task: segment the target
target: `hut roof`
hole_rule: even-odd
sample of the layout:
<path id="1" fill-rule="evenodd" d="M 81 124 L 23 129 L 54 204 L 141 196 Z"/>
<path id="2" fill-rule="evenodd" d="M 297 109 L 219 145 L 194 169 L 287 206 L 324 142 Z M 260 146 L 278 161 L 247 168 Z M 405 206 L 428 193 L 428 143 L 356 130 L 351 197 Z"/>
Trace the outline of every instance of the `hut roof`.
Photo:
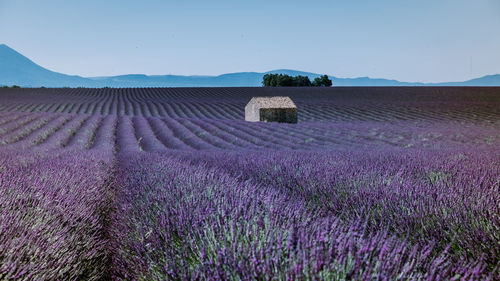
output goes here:
<path id="1" fill-rule="evenodd" d="M 296 106 L 292 100 L 288 97 L 282 96 L 276 96 L 274 97 L 254 97 L 250 100 L 249 104 L 252 104 L 259 108 L 296 108 Z"/>

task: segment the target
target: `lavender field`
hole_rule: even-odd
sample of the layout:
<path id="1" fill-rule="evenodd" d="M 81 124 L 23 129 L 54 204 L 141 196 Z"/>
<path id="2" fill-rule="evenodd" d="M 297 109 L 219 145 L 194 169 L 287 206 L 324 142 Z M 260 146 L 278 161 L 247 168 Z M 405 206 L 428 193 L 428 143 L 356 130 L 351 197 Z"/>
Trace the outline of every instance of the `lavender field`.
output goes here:
<path id="1" fill-rule="evenodd" d="M 500 280 L 500 88 L 404 87 L 335 88 L 170 88 L 122 89 L 0 89 L 0 280 Z M 252 96 L 289 95 L 298 106 L 298 124 L 244 122 L 244 107 Z"/>

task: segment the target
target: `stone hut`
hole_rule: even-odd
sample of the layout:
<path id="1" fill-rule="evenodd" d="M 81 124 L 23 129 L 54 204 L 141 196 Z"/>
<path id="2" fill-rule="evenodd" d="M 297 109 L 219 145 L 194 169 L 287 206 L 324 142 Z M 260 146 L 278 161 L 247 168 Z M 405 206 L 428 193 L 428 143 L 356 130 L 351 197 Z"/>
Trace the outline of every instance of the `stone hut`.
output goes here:
<path id="1" fill-rule="evenodd" d="M 275 96 L 277 97 L 253 97 L 245 107 L 245 121 L 256 122 L 260 121 L 267 122 L 298 123 L 297 112 L 297 108 L 293 101 L 288 97 Z"/>

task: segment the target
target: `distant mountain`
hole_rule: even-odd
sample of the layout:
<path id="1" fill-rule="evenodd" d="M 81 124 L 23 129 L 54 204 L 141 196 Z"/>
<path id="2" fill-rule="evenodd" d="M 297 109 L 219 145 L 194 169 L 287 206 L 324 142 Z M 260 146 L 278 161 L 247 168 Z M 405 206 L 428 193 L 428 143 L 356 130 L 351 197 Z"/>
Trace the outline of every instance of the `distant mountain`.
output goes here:
<path id="1" fill-rule="evenodd" d="M 500 86 L 500 74 L 495 74 L 497 75 L 489 75 L 474 79 L 463 82 L 456 82 L 440 83 L 436 85 L 451 86 Z"/>
<path id="2" fill-rule="evenodd" d="M 17 85 L 27 87 L 38 87 L 42 86 L 51 87 L 60 87 L 64 86 L 73 87 L 82 85 L 91 86 L 94 81 L 77 76 L 71 76 L 51 71 L 48 70 L 38 65 L 14 50 L 3 44 L 0 44 L 0 84 L 5 85 Z"/>
<path id="3" fill-rule="evenodd" d="M 262 76 L 268 73 L 281 73 L 295 76 L 299 75 L 308 76 L 312 80 L 321 74 L 284 69 L 275 70 L 263 73 L 251 72 L 230 73 L 217 76 L 190 76 L 168 75 L 152 75 L 134 74 L 105 77 L 88 77 L 72 76 L 48 70 L 38 65 L 6 45 L 0 44 L 0 85 L 18 85 L 24 87 L 98 87 L 210 87 L 244 87 L 261 86 Z M 330 76 L 334 86 L 500 86 L 500 75 L 491 75 L 463 82 L 431 83 L 416 83 L 385 79 L 375 79 L 367 77 L 353 78 L 341 78 Z"/>

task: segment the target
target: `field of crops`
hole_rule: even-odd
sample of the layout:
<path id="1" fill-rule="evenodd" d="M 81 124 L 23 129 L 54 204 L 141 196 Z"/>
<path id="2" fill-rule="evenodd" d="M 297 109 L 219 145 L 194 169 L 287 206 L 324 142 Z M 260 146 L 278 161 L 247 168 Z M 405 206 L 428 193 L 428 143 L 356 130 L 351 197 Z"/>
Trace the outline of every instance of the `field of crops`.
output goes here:
<path id="1" fill-rule="evenodd" d="M 113 89 L 0 89 L 0 280 L 375 280 L 500 280 L 500 88 L 335 88 L 179 88 Z M 289 95 L 298 106 L 299 124 L 249 123 L 244 121 L 244 107 L 252 96 Z"/>

